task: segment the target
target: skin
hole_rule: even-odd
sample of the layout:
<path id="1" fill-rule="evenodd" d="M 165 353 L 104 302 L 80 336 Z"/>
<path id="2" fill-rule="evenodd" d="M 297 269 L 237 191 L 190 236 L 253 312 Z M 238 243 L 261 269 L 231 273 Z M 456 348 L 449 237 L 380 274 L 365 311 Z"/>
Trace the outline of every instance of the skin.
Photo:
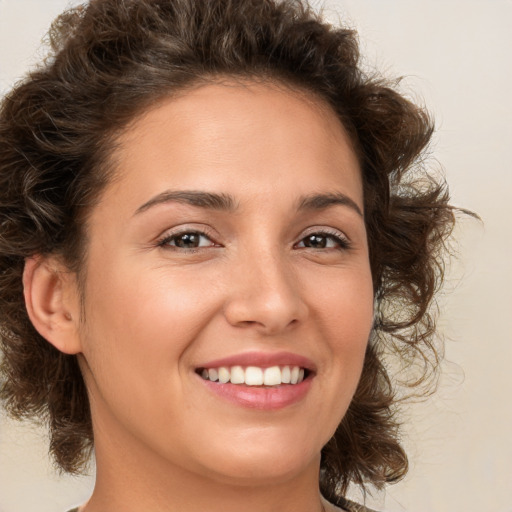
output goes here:
<path id="1" fill-rule="evenodd" d="M 25 278 L 27 302 L 32 320 L 49 341 L 67 353 L 78 353 L 90 397 L 97 463 L 97 485 L 83 512 L 123 510 L 239 512 L 241 502 L 246 512 L 310 512 L 323 510 L 318 488 L 320 452 L 345 414 L 359 379 L 373 317 L 373 292 L 364 219 L 361 175 L 358 162 L 343 127 L 329 106 L 308 95 L 272 84 L 230 83 L 204 85 L 173 99 L 165 100 L 134 122 L 121 137 L 113 159 L 119 172 L 88 219 L 89 242 L 85 276 L 85 318 L 81 317 L 76 280 L 71 274 L 55 272 L 56 262 L 35 259 L 28 263 Z M 270 353 L 286 351 L 309 358 L 317 368 L 308 393 L 299 402 L 277 410 L 257 410 L 231 403 L 208 390 L 195 371 L 202 363 L 250 351 Z M 231 196 L 233 209 L 206 208 L 181 201 L 159 201 L 167 191 L 198 191 Z M 305 196 L 340 193 L 350 200 L 298 210 Z M 200 248 L 178 248 L 172 235 L 203 231 Z M 321 246 L 307 246 L 307 236 L 317 233 Z M 43 316 L 52 311 L 52 324 Z M 324 501 L 325 510 L 335 510 Z"/>

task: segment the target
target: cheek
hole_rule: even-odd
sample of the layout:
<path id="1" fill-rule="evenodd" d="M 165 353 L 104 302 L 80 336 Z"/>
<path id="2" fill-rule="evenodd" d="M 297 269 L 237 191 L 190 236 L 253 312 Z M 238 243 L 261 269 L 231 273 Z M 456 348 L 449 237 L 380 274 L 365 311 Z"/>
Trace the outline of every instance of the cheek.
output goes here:
<path id="1" fill-rule="evenodd" d="M 321 318 L 321 323 L 329 332 L 328 339 L 348 342 L 352 341 L 358 344 L 366 344 L 373 320 L 373 288 L 370 268 L 366 265 L 361 265 L 356 269 L 348 268 L 326 276 L 322 279 L 317 278 L 314 282 L 310 284 L 311 293 L 314 297 L 315 310 Z"/>
<path id="2" fill-rule="evenodd" d="M 84 334 L 84 357 L 87 364 L 86 379 L 96 422 L 103 425 L 124 424 L 138 436 L 146 436 L 144 424 L 139 419 L 152 417 L 155 439 L 160 435 L 159 430 L 169 428 L 169 418 L 174 417 L 177 410 L 184 410 L 183 393 L 184 372 L 189 371 L 188 358 L 189 350 L 208 322 L 214 310 L 214 294 L 204 294 L 203 282 L 174 275 L 164 268 L 152 272 L 111 266 L 110 271 L 104 266 L 101 272 L 88 274 L 89 286 L 86 297 L 86 326 Z"/>
<path id="3" fill-rule="evenodd" d="M 321 336 L 325 343 L 330 356 L 327 360 L 328 372 L 332 375 L 333 389 L 344 389 L 344 396 L 350 399 L 356 388 L 362 369 L 366 348 L 373 324 L 373 289 L 371 275 L 369 267 L 363 265 L 360 269 L 348 271 L 333 278 L 324 280 L 324 284 L 322 294 L 317 290 L 315 295 L 316 313 Z"/>
<path id="4" fill-rule="evenodd" d="M 171 272 L 168 268 L 146 269 L 115 265 L 108 268 L 103 266 L 99 272 L 90 272 L 86 300 L 86 330 L 85 357 L 96 361 L 100 366 L 112 364 L 110 371 L 122 373 L 124 368 L 129 367 L 132 375 L 148 366 L 153 366 L 152 377 L 157 378 L 157 367 L 176 363 L 185 355 L 189 346 L 210 320 L 217 308 L 217 299 L 212 286 L 186 272 Z"/>

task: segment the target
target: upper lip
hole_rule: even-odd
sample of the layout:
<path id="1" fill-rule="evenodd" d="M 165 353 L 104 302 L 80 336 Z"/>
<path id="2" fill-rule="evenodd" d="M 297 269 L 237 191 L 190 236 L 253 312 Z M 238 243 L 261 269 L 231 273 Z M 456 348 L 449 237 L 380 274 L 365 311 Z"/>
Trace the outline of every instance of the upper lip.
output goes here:
<path id="1" fill-rule="evenodd" d="M 241 366 L 245 367 L 250 366 L 264 367 L 279 366 L 298 366 L 311 371 L 316 372 L 316 365 L 308 358 L 291 352 L 278 352 L 274 353 L 254 351 L 250 351 L 206 362 L 198 366 L 198 368 L 213 368 L 237 366 Z"/>

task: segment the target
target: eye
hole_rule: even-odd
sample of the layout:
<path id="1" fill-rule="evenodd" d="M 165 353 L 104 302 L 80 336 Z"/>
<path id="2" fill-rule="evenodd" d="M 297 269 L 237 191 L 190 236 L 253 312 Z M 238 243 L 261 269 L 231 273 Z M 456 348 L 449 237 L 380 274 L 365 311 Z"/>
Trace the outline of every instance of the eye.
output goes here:
<path id="1" fill-rule="evenodd" d="M 317 232 L 309 234 L 300 241 L 296 246 L 300 248 L 321 249 L 345 249 L 349 248 L 349 242 L 343 235 L 336 233 L 336 234 L 324 232 Z"/>
<path id="2" fill-rule="evenodd" d="M 162 247 L 175 247 L 181 249 L 195 249 L 205 247 L 210 247 L 215 246 L 215 243 L 204 233 L 197 231 L 188 231 L 170 235 L 158 242 L 158 245 Z"/>

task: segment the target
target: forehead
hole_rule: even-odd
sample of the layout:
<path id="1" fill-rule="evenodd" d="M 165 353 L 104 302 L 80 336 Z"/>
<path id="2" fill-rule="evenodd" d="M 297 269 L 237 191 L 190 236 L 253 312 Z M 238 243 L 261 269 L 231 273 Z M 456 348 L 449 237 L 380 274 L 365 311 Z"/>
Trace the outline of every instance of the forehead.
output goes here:
<path id="1" fill-rule="evenodd" d="M 362 187 L 358 161 L 349 138 L 337 115 L 328 104 L 310 93 L 271 83 L 244 83 L 227 81 L 197 87 L 174 97 L 163 100 L 139 117 L 120 135 L 113 159 L 118 171 L 117 186 L 130 181 L 134 188 L 133 193 L 142 199 L 160 192 L 162 187 L 228 192 L 232 188 L 235 196 L 243 192 L 251 193 L 252 197 L 265 195 L 265 187 L 249 187 L 251 183 L 279 183 L 284 187 L 305 189 L 300 193 L 311 193 L 315 187 L 324 188 L 345 186 L 358 196 L 353 199 L 362 206 Z"/>

